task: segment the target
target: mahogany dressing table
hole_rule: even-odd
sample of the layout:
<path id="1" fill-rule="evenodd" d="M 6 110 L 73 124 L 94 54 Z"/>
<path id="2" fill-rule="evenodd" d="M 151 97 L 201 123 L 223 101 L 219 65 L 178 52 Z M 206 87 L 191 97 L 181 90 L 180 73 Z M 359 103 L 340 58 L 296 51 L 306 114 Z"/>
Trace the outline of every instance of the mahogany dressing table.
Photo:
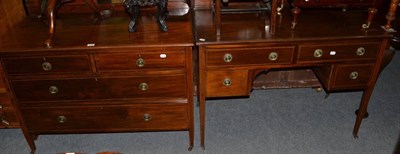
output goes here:
<path id="1" fill-rule="evenodd" d="M 385 18 L 377 18 L 373 21 L 368 29 L 364 29 L 360 26 L 365 23 L 368 13 L 364 10 L 356 10 L 347 12 L 327 10 L 315 10 L 303 11 L 302 18 L 297 25 L 296 29 L 291 29 L 291 20 L 290 10 L 283 9 L 280 15 L 276 15 L 276 26 L 266 26 L 271 20 L 266 14 L 221 14 L 221 22 L 215 22 L 212 17 L 212 12 L 207 10 L 199 10 L 195 11 L 196 44 L 199 50 L 199 69 L 198 98 L 200 110 L 200 118 L 201 148 L 205 148 L 206 123 L 205 119 L 207 99 L 219 99 L 228 97 L 249 96 L 254 87 L 254 83 L 258 78 L 262 78 L 263 73 L 275 70 L 306 69 L 312 69 L 326 92 L 364 91 L 360 103 L 357 99 L 354 103 L 359 103 L 359 108 L 356 113 L 356 118 L 352 135 L 356 138 L 362 121 L 368 115 L 367 110 L 368 104 L 381 68 L 385 65 L 384 58 L 385 52 L 388 47 L 388 42 L 392 34 L 381 28 L 384 22 L 379 20 Z M 270 27 L 275 27 L 274 34 L 270 34 Z"/>

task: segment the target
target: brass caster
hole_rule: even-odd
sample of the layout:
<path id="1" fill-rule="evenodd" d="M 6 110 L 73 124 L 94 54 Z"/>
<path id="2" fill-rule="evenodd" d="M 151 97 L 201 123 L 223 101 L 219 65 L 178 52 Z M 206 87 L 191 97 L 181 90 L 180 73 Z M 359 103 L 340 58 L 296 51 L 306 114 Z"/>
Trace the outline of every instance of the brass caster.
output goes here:
<path id="1" fill-rule="evenodd" d="M 205 150 L 205 146 L 203 145 L 201 145 L 201 149 L 204 150 Z"/>
<path id="2" fill-rule="evenodd" d="M 194 146 L 190 146 L 188 149 L 188 151 L 192 151 L 193 147 Z"/>
<path id="3" fill-rule="evenodd" d="M 369 114 L 367 111 L 363 118 L 365 119 L 366 118 L 370 115 Z M 355 113 L 357 116 L 359 112 L 359 110 L 356 110 Z"/>

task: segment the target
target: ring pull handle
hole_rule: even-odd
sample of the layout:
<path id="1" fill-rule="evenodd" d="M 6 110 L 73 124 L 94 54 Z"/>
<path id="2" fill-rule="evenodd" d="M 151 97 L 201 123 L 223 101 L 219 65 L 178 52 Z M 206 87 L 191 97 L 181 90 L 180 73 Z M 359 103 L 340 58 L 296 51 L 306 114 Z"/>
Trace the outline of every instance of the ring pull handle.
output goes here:
<path id="1" fill-rule="evenodd" d="M 146 113 L 146 114 L 143 115 L 143 120 L 146 122 L 150 121 L 152 119 L 151 115 Z"/>
<path id="2" fill-rule="evenodd" d="M 59 91 L 59 89 L 55 86 L 50 86 L 48 90 L 50 94 L 57 94 Z"/>
<path id="3" fill-rule="evenodd" d="M 323 50 L 321 49 L 316 49 L 314 52 L 314 56 L 315 58 L 319 58 L 322 57 L 323 53 Z"/>
<path id="4" fill-rule="evenodd" d="M 353 80 L 358 78 L 359 74 L 358 72 L 351 72 L 349 77 L 351 78 L 349 79 L 353 79 Z"/>
<path id="5" fill-rule="evenodd" d="M 365 49 L 364 47 L 359 47 L 356 52 L 357 55 L 359 56 L 363 56 L 364 55 L 366 50 Z"/>
<path id="6" fill-rule="evenodd" d="M 227 78 L 223 80 L 223 85 L 228 86 L 229 86 L 233 83 L 232 82 L 229 78 Z"/>
<path id="7" fill-rule="evenodd" d="M 48 62 L 43 62 L 42 65 L 42 69 L 45 71 L 50 71 L 52 68 L 52 64 Z"/>
<path id="8" fill-rule="evenodd" d="M 138 67 L 144 67 L 145 63 L 145 60 L 142 58 L 138 58 L 136 61 L 137 68 Z"/>
<path id="9" fill-rule="evenodd" d="M 228 53 L 226 53 L 223 58 L 224 61 L 228 63 L 229 61 L 230 63 L 233 59 L 233 58 L 232 54 Z"/>
<path id="10" fill-rule="evenodd" d="M 64 116 L 58 116 L 57 119 L 58 122 L 61 123 L 61 124 L 66 122 L 67 120 L 68 119 Z"/>
<path id="11" fill-rule="evenodd" d="M 274 52 L 271 52 L 269 55 L 269 60 L 274 61 L 278 59 L 278 53 Z"/>
<path id="12" fill-rule="evenodd" d="M 139 85 L 139 89 L 143 91 L 149 90 L 147 89 L 149 88 L 147 83 L 140 83 Z"/>

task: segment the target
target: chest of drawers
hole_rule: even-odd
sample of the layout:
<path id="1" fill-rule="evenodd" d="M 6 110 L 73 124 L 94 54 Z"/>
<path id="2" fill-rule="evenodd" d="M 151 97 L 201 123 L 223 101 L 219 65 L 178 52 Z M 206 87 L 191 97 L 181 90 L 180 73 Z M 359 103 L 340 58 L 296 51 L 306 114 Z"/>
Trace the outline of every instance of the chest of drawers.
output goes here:
<path id="1" fill-rule="evenodd" d="M 193 109 L 192 40 L 192 35 L 189 15 L 170 18 L 169 26 L 173 29 L 166 34 L 158 31 L 158 27 L 153 20 L 152 16 L 143 15 L 143 18 L 148 18 L 137 33 L 129 33 L 126 28 L 129 18 L 111 17 L 107 19 L 100 25 L 88 25 L 83 29 L 73 25 L 81 19 L 61 20 L 72 29 L 83 34 L 74 37 L 81 38 L 88 35 L 95 40 L 94 47 L 82 46 L 87 42 L 68 41 L 69 34 L 68 29 L 64 29 L 60 26 L 57 44 L 50 49 L 40 48 L 40 42 L 35 39 L 25 42 L 26 47 L 17 48 L 9 44 L 3 45 L 0 54 L 8 85 L 13 97 L 13 102 L 21 119 L 22 129 L 33 153 L 36 149 L 34 141 L 40 134 L 81 133 L 103 133 L 145 131 L 188 131 L 189 141 L 189 151 L 193 146 L 194 134 Z M 45 34 L 40 32 L 40 26 L 30 26 L 39 34 Z M 93 31 L 108 31 L 113 29 L 113 33 L 95 33 L 91 35 Z M 36 22 L 29 21 L 24 24 L 33 24 Z M 144 37 L 153 36 L 153 40 Z M 81 17 L 86 20 L 91 17 Z M 174 39 L 179 34 L 180 39 Z M 113 39 L 115 34 L 119 39 Z M 21 37 L 15 33 L 14 37 Z M 88 27 L 91 31 L 87 32 Z"/>

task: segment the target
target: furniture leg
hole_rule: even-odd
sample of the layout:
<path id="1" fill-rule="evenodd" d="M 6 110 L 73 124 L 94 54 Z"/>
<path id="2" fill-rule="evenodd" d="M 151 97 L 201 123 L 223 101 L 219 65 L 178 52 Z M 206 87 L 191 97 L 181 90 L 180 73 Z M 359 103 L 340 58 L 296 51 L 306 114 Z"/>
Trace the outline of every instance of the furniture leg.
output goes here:
<path id="1" fill-rule="evenodd" d="M 168 27 L 166 21 L 167 15 L 168 13 L 167 8 L 167 4 L 168 4 L 167 0 L 160 0 L 158 4 L 157 3 L 158 10 L 157 14 L 158 22 L 160 29 L 165 32 L 168 31 Z"/>
<path id="2" fill-rule="evenodd" d="M 200 131 L 201 141 L 200 145 L 203 150 L 205 150 L 205 108 L 206 107 L 205 100 L 205 91 L 206 85 L 205 81 L 206 79 L 204 71 L 205 72 L 205 49 L 201 47 L 200 46 L 199 53 L 199 72 L 204 72 L 202 73 L 198 73 L 199 75 L 199 80 L 198 87 L 199 85 L 198 91 L 199 89 L 198 95 L 199 107 L 200 115 L 199 113 L 200 119 Z"/>
<path id="3" fill-rule="evenodd" d="M 353 134 L 354 138 L 358 138 L 358 134 L 361 123 L 364 118 L 368 116 L 367 109 L 369 101 L 371 96 L 378 77 L 382 66 L 383 61 L 385 57 L 385 52 L 382 52 L 378 54 L 376 65 L 374 66 L 374 70 L 371 75 L 371 77 L 368 83 L 366 88 L 364 89 L 359 108 L 356 112 L 357 115 L 355 124 L 353 130 Z M 388 39 L 386 39 L 381 45 L 379 52 L 380 51 L 385 51 L 385 49 L 388 44 Z"/>
<path id="4" fill-rule="evenodd" d="M 128 31 L 130 32 L 134 32 L 136 31 L 137 19 L 140 13 L 140 6 L 138 5 L 134 5 L 132 1 L 133 0 L 126 0 L 124 4 L 125 5 L 125 9 L 126 13 L 130 16 L 131 20 L 129 23 L 128 27 Z"/>

